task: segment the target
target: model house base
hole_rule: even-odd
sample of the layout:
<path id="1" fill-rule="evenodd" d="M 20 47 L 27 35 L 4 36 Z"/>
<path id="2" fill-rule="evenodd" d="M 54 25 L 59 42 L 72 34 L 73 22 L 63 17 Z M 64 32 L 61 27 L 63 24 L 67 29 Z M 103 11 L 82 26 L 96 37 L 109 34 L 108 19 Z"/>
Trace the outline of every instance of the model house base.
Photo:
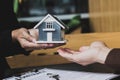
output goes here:
<path id="1" fill-rule="evenodd" d="M 66 40 L 62 41 L 37 41 L 34 43 L 66 43 L 68 41 Z"/>

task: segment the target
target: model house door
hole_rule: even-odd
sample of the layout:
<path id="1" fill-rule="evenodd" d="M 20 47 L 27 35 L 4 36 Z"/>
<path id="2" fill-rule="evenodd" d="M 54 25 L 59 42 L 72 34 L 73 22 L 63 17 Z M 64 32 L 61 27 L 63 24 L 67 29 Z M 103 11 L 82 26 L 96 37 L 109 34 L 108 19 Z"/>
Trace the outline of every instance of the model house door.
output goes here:
<path id="1" fill-rule="evenodd" d="M 48 32 L 47 35 L 47 41 L 52 41 L 52 32 Z"/>

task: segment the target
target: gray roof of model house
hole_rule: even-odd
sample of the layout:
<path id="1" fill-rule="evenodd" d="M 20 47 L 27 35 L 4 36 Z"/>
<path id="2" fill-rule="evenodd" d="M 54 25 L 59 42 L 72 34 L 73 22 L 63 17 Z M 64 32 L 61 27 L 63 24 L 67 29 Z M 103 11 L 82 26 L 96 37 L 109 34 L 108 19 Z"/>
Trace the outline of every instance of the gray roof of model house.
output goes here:
<path id="1" fill-rule="evenodd" d="M 52 21 L 52 18 L 58 25 L 59 23 L 59 27 L 60 26 L 64 29 L 68 29 L 68 27 L 60 20 L 56 17 L 49 14 L 48 14 L 36 25 L 35 25 L 34 29 L 38 28 L 41 23 L 43 22 L 49 17 L 50 17 Z"/>

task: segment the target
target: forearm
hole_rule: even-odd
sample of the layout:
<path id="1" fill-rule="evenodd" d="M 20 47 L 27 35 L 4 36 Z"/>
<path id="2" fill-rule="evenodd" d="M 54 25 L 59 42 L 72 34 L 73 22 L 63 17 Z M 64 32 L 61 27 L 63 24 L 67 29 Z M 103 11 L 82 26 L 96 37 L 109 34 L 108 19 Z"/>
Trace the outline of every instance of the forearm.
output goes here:
<path id="1" fill-rule="evenodd" d="M 107 65 L 109 67 L 110 67 L 116 71 L 114 72 L 120 73 L 120 48 L 116 49 L 118 48 L 111 49 L 107 47 L 103 47 L 99 50 L 98 55 L 96 58 L 96 62 Z"/>

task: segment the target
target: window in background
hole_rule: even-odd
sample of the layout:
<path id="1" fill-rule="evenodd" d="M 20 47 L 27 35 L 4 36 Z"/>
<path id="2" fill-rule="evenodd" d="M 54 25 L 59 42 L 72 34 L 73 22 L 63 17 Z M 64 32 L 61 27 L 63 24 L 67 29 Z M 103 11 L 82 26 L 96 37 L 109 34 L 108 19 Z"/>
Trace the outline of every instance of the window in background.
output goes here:
<path id="1" fill-rule="evenodd" d="M 36 16 L 40 16 L 44 15 L 48 13 L 56 15 L 61 14 L 70 14 L 79 13 L 88 12 L 88 0 L 19 0 L 19 3 L 17 15 L 19 17 L 29 17 Z"/>

